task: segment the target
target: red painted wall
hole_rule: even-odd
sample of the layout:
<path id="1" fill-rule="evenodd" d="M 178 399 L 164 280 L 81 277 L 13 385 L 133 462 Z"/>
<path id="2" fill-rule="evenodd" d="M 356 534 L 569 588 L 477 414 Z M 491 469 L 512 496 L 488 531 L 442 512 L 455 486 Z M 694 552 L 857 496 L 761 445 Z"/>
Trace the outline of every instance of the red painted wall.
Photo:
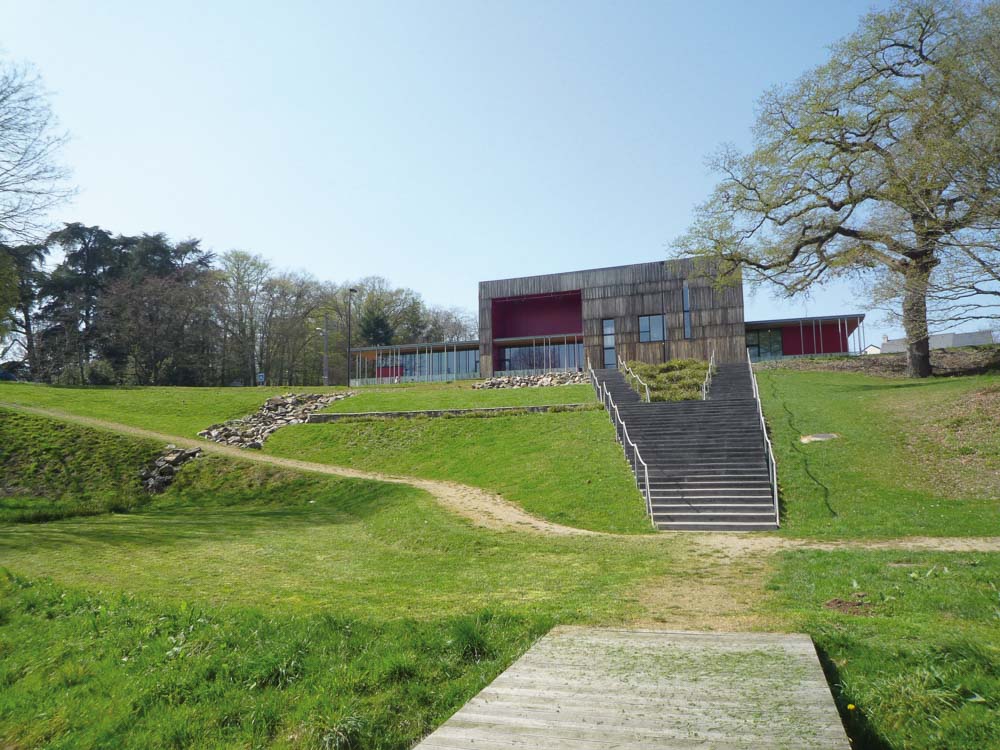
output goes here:
<path id="1" fill-rule="evenodd" d="M 839 330 L 837 321 L 826 321 L 822 323 L 811 323 L 805 320 L 801 327 L 796 324 L 782 326 L 782 350 L 784 355 L 816 354 L 823 353 L 845 353 L 849 351 L 849 337 L 858 327 L 857 320 L 850 319 L 839 324 Z"/>
<path id="2" fill-rule="evenodd" d="M 582 333 L 582 303 L 580 290 L 556 295 L 543 295 L 492 299 L 492 333 L 494 339 L 503 338 L 573 334 Z"/>
<path id="3" fill-rule="evenodd" d="M 390 377 L 403 376 L 404 372 L 401 364 L 396 366 L 385 366 L 377 368 L 376 377 Z"/>

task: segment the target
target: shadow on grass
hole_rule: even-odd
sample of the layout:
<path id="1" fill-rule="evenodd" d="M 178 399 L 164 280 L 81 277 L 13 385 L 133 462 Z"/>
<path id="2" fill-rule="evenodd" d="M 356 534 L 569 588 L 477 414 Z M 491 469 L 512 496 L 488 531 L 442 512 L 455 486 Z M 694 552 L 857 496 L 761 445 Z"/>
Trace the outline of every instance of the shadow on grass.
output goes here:
<path id="1" fill-rule="evenodd" d="M 394 487 L 385 493 L 368 492 L 344 502 L 317 500 L 315 504 L 263 507 L 244 504 L 208 508 L 174 505 L 161 508 L 147 508 L 139 512 L 72 518 L 44 523 L 8 525 L 0 536 L 0 549 L 51 548 L 100 544 L 113 546 L 135 544 L 147 546 L 174 547 L 195 542 L 230 540 L 253 536 L 275 530 L 302 530 L 319 526 L 359 524 L 406 501 L 412 490 Z"/>
<path id="2" fill-rule="evenodd" d="M 838 668 L 826 651 L 817 645 L 816 648 L 824 674 L 833 694 L 835 703 L 843 724 L 850 740 L 853 750 L 894 750 L 891 746 L 879 735 L 862 711 L 855 709 L 848 709 L 850 702 L 847 696 L 842 693 L 842 682 Z"/>

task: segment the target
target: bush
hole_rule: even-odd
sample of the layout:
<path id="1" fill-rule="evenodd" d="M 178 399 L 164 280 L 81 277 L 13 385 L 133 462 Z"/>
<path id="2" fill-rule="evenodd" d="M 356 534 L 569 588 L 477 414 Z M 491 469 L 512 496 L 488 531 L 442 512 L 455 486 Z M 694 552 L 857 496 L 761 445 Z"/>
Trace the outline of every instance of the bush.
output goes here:
<path id="1" fill-rule="evenodd" d="M 117 383 L 117 377 L 113 367 L 107 360 L 95 360 L 88 365 L 86 371 L 86 377 L 88 385 L 101 386 L 113 385 Z"/>

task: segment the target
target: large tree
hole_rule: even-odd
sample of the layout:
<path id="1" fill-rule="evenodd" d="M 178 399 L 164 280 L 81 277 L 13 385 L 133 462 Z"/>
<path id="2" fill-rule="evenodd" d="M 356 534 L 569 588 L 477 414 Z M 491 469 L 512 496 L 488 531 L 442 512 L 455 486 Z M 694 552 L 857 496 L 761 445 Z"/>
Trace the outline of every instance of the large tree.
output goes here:
<path id="1" fill-rule="evenodd" d="M 908 374 L 923 378 L 931 373 L 928 343 L 928 298 L 935 286 L 934 276 L 956 267 L 979 268 L 983 276 L 995 270 L 1000 234 L 1000 4 L 915 0 L 865 17 L 856 32 L 832 47 L 829 60 L 791 85 L 767 92 L 760 101 L 752 151 L 745 153 L 725 147 L 711 163 L 723 176 L 708 201 L 698 208 L 693 226 L 676 244 L 682 253 L 719 260 L 723 271 L 742 266 L 751 278 L 773 282 L 790 295 L 806 292 L 815 284 L 837 276 L 877 274 L 894 284 L 901 302 L 900 316 L 908 341 Z"/>

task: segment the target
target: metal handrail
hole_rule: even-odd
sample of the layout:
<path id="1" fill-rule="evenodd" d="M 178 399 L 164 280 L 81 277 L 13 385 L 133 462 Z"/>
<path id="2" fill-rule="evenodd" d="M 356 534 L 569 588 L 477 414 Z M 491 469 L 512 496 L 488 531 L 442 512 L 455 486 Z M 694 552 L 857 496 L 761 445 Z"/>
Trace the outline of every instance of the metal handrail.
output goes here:
<path id="1" fill-rule="evenodd" d="M 759 390 L 752 364 L 749 347 L 747 349 L 747 361 L 750 372 L 754 396 L 757 406 L 759 419 L 767 450 L 769 478 L 771 484 L 776 526 L 780 526 L 780 513 L 778 499 L 778 490 L 776 470 L 776 465 L 771 442 L 768 436 L 759 395 Z"/>
<path id="2" fill-rule="evenodd" d="M 709 368 L 702 386 L 702 401 L 707 400 L 707 398 L 711 384 L 715 360 L 715 350 L 713 349 L 709 364 Z"/>
<path id="3" fill-rule="evenodd" d="M 641 488 L 646 502 L 647 513 L 655 529 L 655 523 L 653 516 L 648 466 L 639 452 L 638 447 L 629 436 L 627 428 L 613 399 L 605 383 L 601 382 L 598 394 L 611 419 L 616 431 L 616 439 L 622 447 L 626 459 L 631 464 L 637 487 L 640 486 L 637 463 L 643 465 L 643 480 Z M 596 389 L 597 386 L 596 372 L 587 364 Z M 632 457 L 629 456 L 629 448 L 632 448 Z"/>
<path id="4" fill-rule="evenodd" d="M 646 402 L 648 403 L 651 401 L 649 387 L 627 364 L 619 354 L 618 358 L 619 368 L 624 370 L 629 375 L 636 380 L 639 384 L 643 386 L 645 390 Z"/>

